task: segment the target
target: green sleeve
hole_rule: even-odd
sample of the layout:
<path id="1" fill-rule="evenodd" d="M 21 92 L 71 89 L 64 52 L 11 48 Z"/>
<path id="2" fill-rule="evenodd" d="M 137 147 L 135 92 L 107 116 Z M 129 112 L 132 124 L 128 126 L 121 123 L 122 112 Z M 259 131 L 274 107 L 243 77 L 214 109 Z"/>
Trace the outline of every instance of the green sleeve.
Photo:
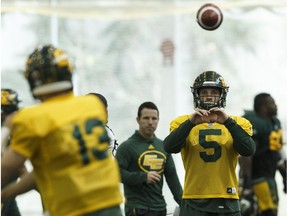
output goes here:
<path id="1" fill-rule="evenodd" d="M 115 157 L 118 163 L 120 172 L 121 180 L 122 183 L 124 184 L 133 186 L 134 185 L 139 185 L 147 182 L 147 173 L 139 171 L 129 171 L 130 160 L 131 160 L 129 156 L 130 154 L 128 150 L 126 149 L 124 145 L 120 145 L 117 150 Z"/>
<path id="2" fill-rule="evenodd" d="M 179 127 L 169 134 L 164 140 L 164 148 L 166 152 L 172 153 L 176 153 L 180 152 L 183 147 L 184 147 L 186 143 L 186 139 L 188 136 L 191 130 L 195 125 L 194 125 L 189 121 L 191 120 L 186 120 L 186 121 L 182 123 Z"/>
<path id="3" fill-rule="evenodd" d="M 173 195 L 174 199 L 178 204 L 180 207 L 182 200 L 182 198 L 183 190 L 178 177 L 173 159 L 171 155 L 169 153 L 167 156 L 167 161 L 165 167 L 164 176 L 165 174 L 166 181 L 170 190 Z"/>
<path id="4" fill-rule="evenodd" d="M 255 143 L 250 135 L 237 124 L 232 118 L 228 118 L 224 123 L 225 127 L 228 129 L 231 134 L 233 138 L 233 145 L 235 150 L 242 156 L 250 156 L 254 154 L 256 149 Z"/>

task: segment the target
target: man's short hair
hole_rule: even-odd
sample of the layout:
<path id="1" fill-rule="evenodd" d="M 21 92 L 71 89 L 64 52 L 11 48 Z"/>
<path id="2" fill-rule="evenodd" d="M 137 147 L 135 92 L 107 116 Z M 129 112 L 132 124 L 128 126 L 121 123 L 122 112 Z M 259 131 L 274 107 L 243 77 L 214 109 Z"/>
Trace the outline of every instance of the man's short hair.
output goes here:
<path id="1" fill-rule="evenodd" d="M 148 101 L 143 103 L 139 106 L 138 110 L 138 114 L 137 115 L 139 119 L 141 116 L 141 111 L 145 108 L 150 109 L 157 110 L 158 114 L 159 117 L 159 111 L 157 107 L 153 102 Z"/>
<path id="2" fill-rule="evenodd" d="M 271 95 L 267 93 L 260 93 L 256 95 L 254 99 L 254 110 L 257 114 L 260 111 L 261 107 L 265 105 L 266 103 L 266 99 L 269 97 L 271 97 Z"/>

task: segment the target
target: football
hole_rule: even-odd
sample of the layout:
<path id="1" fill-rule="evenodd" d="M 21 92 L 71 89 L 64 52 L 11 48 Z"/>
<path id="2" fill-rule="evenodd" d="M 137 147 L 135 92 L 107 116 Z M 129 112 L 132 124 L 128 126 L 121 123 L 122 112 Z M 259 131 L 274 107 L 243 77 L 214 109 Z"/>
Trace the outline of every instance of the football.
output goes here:
<path id="1" fill-rule="evenodd" d="M 221 24 L 223 20 L 223 16 L 222 12 L 218 6 L 214 4 L 208 3 L 203 5 L 202 5 L 197 12 L 196 18 L 198 23 L 203 29 L 211 31 L 217 29 Z"/>

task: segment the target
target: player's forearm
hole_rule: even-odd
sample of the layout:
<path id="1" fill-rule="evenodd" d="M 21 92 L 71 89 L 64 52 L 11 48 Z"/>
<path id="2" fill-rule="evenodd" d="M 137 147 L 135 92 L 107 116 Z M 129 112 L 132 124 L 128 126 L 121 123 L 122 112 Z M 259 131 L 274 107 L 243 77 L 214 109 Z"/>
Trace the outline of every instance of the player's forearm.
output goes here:
<path id="1" fill-rule="evenodd" d="M 11 182 L 16 180 L 19 177 L 18 174 L 17 170 L 13 169 L 9 166 L 10 165 L 2 162 L 1 167 L 1 187 L 5 187 L 7 185 Z"/>
<path id="2" fill-rule="evenodd" d="M 183 147 L 184 147 L 186 143 L 186 139 L 188 136 L 191 130 L 195 125 L 194 125 L 189 121 L 191 120 L 186 120 L 186 121 L 182 123 L 179 127 L 169 134 L 164 140 L 164 143 L 163 141 L 165 151 L 171 153 L 176 153 L 180 152 Z"/>
<path id="3" fill-rule="evenodd" d="M 239 126 L 233 119 L 229 118 L 224 122 L 224 124 L 231 134 L 233 138 L 233 144 L 234 148 L 240 155 L 245 156 L 250 156 L 254 154 L 256 149 L 255 143 L 250 135 Z"/>
<path id="4" fill-rule="evenodd" d="M 172 194 L 174 199 L 178 204 L 180 207 L 182 200 L 183 190 L 178 177 L 176 171 L 174 175 L 175 176 L 169 176 L 169 177 L 165 175 L 166 181 Z"/>
<path id="5" fill-rule="evenodd" d="M 178 204 L 180 207 L 182 200 L 183 190 L 179 180 L 175 166 L 173 159 L 171 155 L 168 155 L 164 173 L 166 181 L 172 194 L 174 199 Z"/>
<path id="6" fill-rule="evenodd" d="M 25 160 L 26 158 L 16 152 L 11 149 L 9 149 L 2 155 L 1 166 L 1 185 L 2 187 L 13 181 L 19 177 L 19 170 L 24 166 Z"/>
<path id="7" fill-rule="evenodd" d="M 121 182 L 124 184 L 133 186 L 137 185 L 141 185 L 147 181 L 147 173 L 143 172 L 134 172 L 128 171 L 124 169 L 120 168 Z"/>
<path id="8" fill-rule="evenodd" d="M 15 198 L 16 197 L 16 193 L 14 191 L 14 189 L 13 189 L 16 183 L 16 182 L 17 181 L 13 182 L 1 189 L 1 201 L 2 203 L 7 201 L 8 200 L 12 198 Z"/>
<path id="9" fill-rule="evenodd" d="M 28 172 L 21 176 L 20 182 L 19 180 L 17 183 L 18 184 L 17 191 L 17 195 L 22 194 L 34 189 L 37 189 L 36 181 L 33 170 L 32 172 L 28 173 Z"/>
<path id="10" fill-rule="evenodd" d="M 2 201 L 6 201 L 6 200 L 14 198 L 17 196 L 27 192 L 33 189 L 37 189 L 35 177 L 33 172 L 30 173 L 26 172 L 25 174 L 20 177 L 20 180 L 13 182 L 6 186 L 7 187 L 2 188 L 1 195 L 1 197 Z"/>

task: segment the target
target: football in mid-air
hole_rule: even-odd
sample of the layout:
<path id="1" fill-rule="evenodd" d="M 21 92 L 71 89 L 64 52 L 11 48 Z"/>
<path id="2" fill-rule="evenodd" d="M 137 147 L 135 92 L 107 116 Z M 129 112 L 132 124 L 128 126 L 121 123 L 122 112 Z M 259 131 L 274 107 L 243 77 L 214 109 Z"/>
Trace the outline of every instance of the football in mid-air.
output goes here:
<path id="1" fill-rule="evenodd" d="M 223 15 L 221 10 L 217 5 L 209 3 L 202 5 L 197 12 L 196 18 L 198 23 L 203 29 L 211 31 L 217 29 L 221 24 L 223 20 Z"/>

